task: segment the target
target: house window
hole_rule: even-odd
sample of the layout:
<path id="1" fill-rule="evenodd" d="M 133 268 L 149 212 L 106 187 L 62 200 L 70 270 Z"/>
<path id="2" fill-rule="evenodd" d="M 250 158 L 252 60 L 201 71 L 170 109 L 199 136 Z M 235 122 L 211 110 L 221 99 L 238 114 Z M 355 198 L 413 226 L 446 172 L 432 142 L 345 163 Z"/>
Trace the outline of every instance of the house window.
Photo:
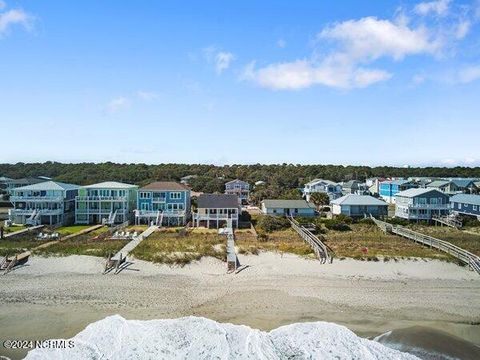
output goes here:
<path id="1" fill-rule="evenodd" d="M 458 209 L 461 209 L 461 203 L 458 203 L 457 205 Z"/>
<path id="2" fill-rule="evenodd" d="M 177 200 L 181 198 L 181 192 L 171 192 L 170 195 L 170 199 L 173 200 Z"/>
<path id="3" fill-rule="evenodd" d="M 473 205 L 473 210 L 476 211 L 477 211 L 477 206 L 475 205 Z"/>
<path id="4" fill-rule="evenodd" d="M 145 199 L 150 197 L 148 192 L 140 192 L 140 198 Z"/>

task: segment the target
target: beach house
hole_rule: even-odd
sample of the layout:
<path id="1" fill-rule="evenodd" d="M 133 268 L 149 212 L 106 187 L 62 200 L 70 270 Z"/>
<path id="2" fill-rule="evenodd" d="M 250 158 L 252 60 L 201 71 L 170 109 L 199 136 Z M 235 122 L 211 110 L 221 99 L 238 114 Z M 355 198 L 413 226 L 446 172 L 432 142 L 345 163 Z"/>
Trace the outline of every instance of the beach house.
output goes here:
<path id="1" fill-rule="evenodd" d="M 398 180 L 392 180 L 384 181 L 379 184 L 379 194 L 382 199 L 388 203 L 393 204 L 396 200 L 395 198 L 397 193 L 408 189 L 418 187 L 415 183 L 408 180 L 400 179 Z"/>
<path id="2" fill-rule="evenodd" d="M 51 181 L 51 178 L 42 176 L 37 176 L 39 177 L 27 177 L 16 179 L 4 178 L 4 180 L 2 186 L 1 186 L 3 190 L 9 194 L 13 194 L 13 190 L 17 188 L 36 184 L 48 181 Z"/>
<path id="3" fill-rule="evenodd" d="M 398 217 L 410 220 L 431 220 L 433 216 L 441 216 L 449 214 L 449 196 L 446 194 L 436 189 L 426 188 L 413 188 L 396 193 L 395 216 Z"/>
<path id="4" fill-rule="evenodd" d="M 153 223 L 157 225 L 178 226 L 184 226 L 190 217 L 191 197 L 191 193 L 189 188 L 183 184 L 179 183 L 166 181 L 167 182 L 160 181 L 151 183 L 139 189 L 137 197 L 137 206 L 135 212 L 135 223 L 138 224 L 144 223 L 149 224 Z"/>
<path id="5" fill-rule="evenodd" d="M 250 184 L 244 181 L 237 179 L 230 181 L 225 184 L 225 194 L 234 195 L 238 196 L 238 198 L 240 202 L 240 204 L 246 204 L 248 201 L 249 194 L 250 188 Z"/>
<path id="6" fill-rule="evenodd" d="M 308 217 L 315 216 L 316 212 L 315 205 L 304 200 L 263 200 L 261 203 L 261 209 L 262 213 L 266 215 L 283 216 L 301 216 Z"/>
<path id="7" fill-rule="evenodd" d="M 333 215 L 339 215 L 341 214 L 352 217 L 363 217 L 371 215 L 378 217 L 383 217 L 388 215 L 388 203 L 368 195 L 348 194 L 340 198 L 334 200 L 330 203 Z"/>
<path id="8" fill-rule="evenodd" d="M 437 189 L 447 194 L 451 195 L 463 193 L 477 193 L 479 189 L 475 184 L 475 182 L 471 179 L 452 179 L 448 180 L 436 180 L 426 185 L 427 188 L 432 188 Z"/>
<path id="9" fill-rule="evenodd" d="M 450 199 L 450 208 L 453 213 L 458 214 L 467 215 L 476 217 L 480 222 L 480 195 L 470 194 L 455 194 Z"/>
<path id="10" fill-rule="evenodd" d="M 236 228 L 238 227 L 239 215 L 240 210 L 238 197 L 236 195 L 226 194 L 201 194 L 197 200 L 197 209 L 196 213 L 193 213 L 193 224 L 197 227 L 203 226 L 208 228 L 212 226 L 218 228 L 226 224 L 228 220 L 232 220 L 232 226 Z"/>
<path id="11" fill-rule="evenodd" d="M 331 201 L 342 196 L 342 186 L 339 184 L 329 180 L 315 179 L 305 184 L 303 191 L 303 195 L 308 203 L 310 200 L 310 196 L 312 193 L 321 192 L 326 193 L 329 197 Z"/>
<path id="12" fill-rule="evenodd" d="M 136 207 L 138 186 L 112 181 L 109 181 L 81 187 L 78 191 L 78 195 L 75 199 L 75 222 L 78 224 L 97 224 L 104 223 L 110 225 L 127 221 L 132 220 L 133 216 L 133 211 Z"/>
<path id="13" fill-rule="evenodd" d="M 75 198 L 78 192 L 79 186 L 55 181 L 44 181 L 35 184 L 13 188 L 11 192 L 10 200 L 13 206 L 9 211 L 9 219 L 13 224 L 38 225 L 42 224 L 47 225 L 66 224 L 73 223 L 75 206 Z"/>

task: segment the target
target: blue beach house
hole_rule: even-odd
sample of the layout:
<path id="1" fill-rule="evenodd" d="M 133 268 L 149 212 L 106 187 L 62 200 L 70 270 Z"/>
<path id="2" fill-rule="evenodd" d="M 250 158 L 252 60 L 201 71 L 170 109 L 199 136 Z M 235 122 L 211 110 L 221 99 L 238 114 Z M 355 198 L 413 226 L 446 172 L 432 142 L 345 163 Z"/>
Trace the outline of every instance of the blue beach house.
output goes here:
<path id="1" fill-rule="evenodd" d="M 465 215 L 474 216 L 480 221 L 480 195 L 468 194 L 458 194 L 450 197 L 450 210 L 454 213 Z"/>
<path id="2" fill-rule="evenodd" d="M 417 185 L 412 182 L 408 180 L 401 179 L 399 180 L 394 180 L 384 181 L 379 184 L 379 194 L 381 198 L 385 201 L 390 204 L 395 203 L 395 197 L 398 192 L 417 187 Z"/>
<path id="3" fill-rule="evenodd" d="M 135 211 L 135 223 L 138 224 L 144 223 L 151 224 L 152 222 L 156 225 L 179 226 L 185 225 L 190 216 L 191 199 L 190 198 L 190 189 L 186 186 L 182 184 L 174 182 L 154 182 L 139 189 L 137 199 L 137 208 Z"/>

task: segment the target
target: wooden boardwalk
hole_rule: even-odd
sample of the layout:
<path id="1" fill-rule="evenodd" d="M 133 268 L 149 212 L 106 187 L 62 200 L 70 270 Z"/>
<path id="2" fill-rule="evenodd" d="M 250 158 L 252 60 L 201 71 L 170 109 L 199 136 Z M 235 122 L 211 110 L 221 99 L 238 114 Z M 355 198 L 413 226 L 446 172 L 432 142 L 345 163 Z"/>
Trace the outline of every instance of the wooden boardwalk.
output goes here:
<path id="1" fill-rule="evenodd" d="M 4 239 L 7 239 L 11 237 L 25 233 L 26 233 L 37 230 L 45 226 L 43 225 L 36 225 L 38 226 L 28 227 L 27 227 L 21 230 L 19 230 L 15 232 L 4 234 Z"/>
<path id="2" fill-rule="evenodd" d="M 446 241 L 422 234 L 399 225 L 394 225 L 377 219 L 371 216 L 372 219 L 380 229 L 386 232 L 392 233 L 406 238 L 426 246 L 440 250 L 453 256 L 470 267 L 473 270 L 480 274 L 480 257 L 470 252 L 452 244 Z"/>
<path id="3" fill-rule="evenodd" d="M 122 254 L 126 256 L 137 246 L 145 239 L 149 236 L 159 228 L 159 227 L 155 225 L 149 227 L 143 232 L 139 235 L 135 237 L 120 250 L 113 256 L 112 255 L 112 260 L 119 260 Z"/>
<path id="4" fill-rule="evenodd" d="M 315 253 L 317 257 L 322 264 L 327 263 L 332 263 L 334 255 L 333 251 L 326 246 L 320 239 L 309 230 L 302 226 L 291 216 L 287 217 L 292 227 L 302 238 L 306 242 L 311 246 Z"/>

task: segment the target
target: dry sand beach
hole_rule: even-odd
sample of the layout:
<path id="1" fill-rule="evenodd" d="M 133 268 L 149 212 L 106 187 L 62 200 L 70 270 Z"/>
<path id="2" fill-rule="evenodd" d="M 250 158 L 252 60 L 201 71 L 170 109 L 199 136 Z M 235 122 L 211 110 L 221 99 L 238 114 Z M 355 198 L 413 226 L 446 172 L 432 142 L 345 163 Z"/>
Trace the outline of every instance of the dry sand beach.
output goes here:
<path id="1" fill-rule="evenodd" d="M 391 330 L 421 326 L 480 345 L 480 278 L 477 274 L 455 264 L 437 261 L 366 262 L 351 260 L 336 261 L 332 264 L 324 265 L 292 255 L 262 253 L 257 256 L 242 256 L 239 261 L 250 266 L 237 274 L 227 274 L 224 262 L 210 258 L 182 267 L 170 267 L 137 260 L 129 268 L 116 275 L 102 273 L 104 263 L 102 258 L 85 256 L 51 257 L 33 257 L 28 265 L 2 277 L 0 313 L 0 339 L 26 339 L 67 338 L 73 336 L 90 323 L 112 314 L 119 314 L 128 319 L 174 318 L 189 315 L 204 316 L 218 321 L 249 325 L 266 331 L 289 323 L 324 320 L 342 324 L 364 337 L 374 337 Z M 26 353 L 9 351 L 6 355 L 18 359 Z"/>

